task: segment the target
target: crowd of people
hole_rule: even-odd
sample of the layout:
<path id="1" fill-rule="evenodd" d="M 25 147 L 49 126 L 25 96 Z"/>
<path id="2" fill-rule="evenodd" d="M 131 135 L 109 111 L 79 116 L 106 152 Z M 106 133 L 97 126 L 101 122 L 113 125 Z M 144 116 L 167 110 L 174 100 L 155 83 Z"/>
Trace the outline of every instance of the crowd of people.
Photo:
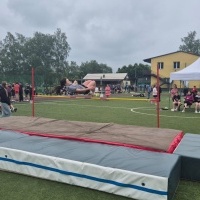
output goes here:
<path id="1" fill-rule="evenodd" d="M 31 85 L 27 84 L 25 84 L 25 88 L 22 83 L 17 82 L 10 84 L 5 81 L 1 81 L 3 82 L 0 85 L 0 103 L 1 101 L 0 108 L 1 116 L 4 117 L 8 117 L 10 116 L 12 112 L 16 112 L 17 110 L 18 109 L 14 107 L 12 103 L 15 102 L 31 101 L 32 99 L 32 89 Z"/>
<path id="2" fill-rule="evenodd" d="M 31 85 L 27 83 L 25 85 L 21 84 L 23 83 L 18 82 L 11 84 L 8 85 L 9 88 L 10 86 L 10 97 L 12 101 L 22 102 L 24 101 L 28 101 L 32 100 L 32 87 Z"/>
<path id="3" fill-rule="evenodd" d="M 28 101 L 32 101 L 32 86 L 27 83 L 24 86 L 21 82 L 16 82 L 12 84 L 8 84 L 4 80 L 0 86 L 0 103 L 1 101 L 0 109 L 1 113 L 2 111 L 2 116 L 10 116 L 11 112 L 16 111 L 12 104 L 13 101 L 17 102 Z M 120 85 L 107 84 L 104 88 L 97 88 L 95 80 L 88 80 L 81 84 L 76 81 L 72 82 L 66 78 L 63 78 L 60 82 L 60 86 L 59 90 L 63 93 L 64 92 L 68 92 L 68 94 L 90 94 L 99 93 L 99 94 L 103 91 L 106 97 L 110 97 L 111 93 L 121 93 L 122 89 Z M 171 111 L 181 111 L 181 106 L 183 106 L 182 112 L 185 112 L 187 108 L 191 107 L 194 103 L 195 107 L 195 113 L 200 113 L 200 93 L 195 86 L 190 90 L 186 88 L 182 91 L 184 94 L 184 99 L 182 103 L 181 96 L 176 84 L 174 84 L 170 92 L 171 97 L 172 101 L 172 107 Z M 146 87 L 147 98 L 154 102 L 156 104 L 161 101 L 161 97 L 162 89 L 160 86 L 155 84 L 156 85 Z M 153 100 L 151 99 L 151 95 L 153 96 Z M 34 88 L 34 93 L 36 92 Z M 125 92 L 128 89 L 126 88 Z"/>
<path id="4" fill-rule="evenodd" d="M 185 87 L 184 87 L 182 91 L 180 91 L 178 89 L 176 84 L 174 84 L 172 89 L 170 90 L 170 94 L 172 102 L 172 106 L 171 111 L 180 111 L 185 112 L 187 108 L 189 108 L 193 105 L 194 105 L 195 111 L 195 113 L 200 113 L 200 91 L 197 90 L 196 86 L 194 86 L 191 90 Z M 155 106 L 159 100 L 160 102 L 161 100 L 161 96 L 162 90 L 160 86 L 154 85 L 152 86 L 147 87 L 146 91 L 147 95 L 147 99 L 151 99 L 151 103 L 155 103 Z M 183 101 L 181 101 L 181 92 L 183 93 Z M 183 106 L 182 110 L 181 111 L 181 106 Z M 153 100 L 151 97 L 152 94 Z"/>
<path id="5" fill-rule="evenodd" d="M 172 107 L 171 111 L 180 111 L 181 109 L 182 104 L 183 106 L 182 112 L 185 112 L 187 108 L 191 107 L 194 103 L 195 110 L 195 113 L 200 113 L 200 91 L 197 90 L 196 86 L 194 86 L 191 90 L 187 90 L 187 92 L 184 92 L 184 99 L 182 103 L 181 100 L 181 95 L 180 95 L 176 84 L 174 84 L 173 87 L 170 92 L 172 100 Z"/>
<path id="6" fill-rule="evenodd" d="M 32 87 L 31 85 L 27 83 L 24 86 L 23 84 L 19 82 L 17 82 L 10 84 L 11 83 L 7 83 L 6 89 L 7 87 L 8 97 L 9 97 L 11 101 L 21 102 L 26 101 L 28 101 L 32 99 Z"/>

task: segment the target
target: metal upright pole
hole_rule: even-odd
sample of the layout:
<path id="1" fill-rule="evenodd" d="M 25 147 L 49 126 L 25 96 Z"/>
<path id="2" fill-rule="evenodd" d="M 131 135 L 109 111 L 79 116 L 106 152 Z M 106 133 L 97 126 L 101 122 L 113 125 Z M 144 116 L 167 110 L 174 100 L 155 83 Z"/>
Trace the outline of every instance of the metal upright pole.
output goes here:
<path id="1" fill-rule="evenodd" d="M 159 65 L 157 65 L 157 99 L 156 97 L 157 105 L 157 127 L 160 128 L 160 98 L 159 100 L 160 94 L 160 90 L 159 75 Z"/>
<path id="2" fill-rule="evenodd" d="M 35 88 L 34 83 L 34 69 L 32 66 L 32 95 L 31 93 L 32 97 L 32 117 L 36 116 L 35 115 L 34 104 L 34 86 Z"/>

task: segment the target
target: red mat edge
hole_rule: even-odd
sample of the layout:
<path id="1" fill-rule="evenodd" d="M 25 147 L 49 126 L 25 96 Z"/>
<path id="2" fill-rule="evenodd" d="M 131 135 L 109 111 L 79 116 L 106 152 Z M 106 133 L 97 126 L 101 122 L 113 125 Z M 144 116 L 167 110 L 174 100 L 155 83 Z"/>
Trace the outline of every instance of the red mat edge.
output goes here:
<path id="1" fill-rule="evenodd" d="M 183 131 L 181 132 L 175 136 L 175 137 L 172 141 L 167 151 L 169 153 L 173 153 L 174 151 L 181 141 L 184 135 Z"/>
<path id="2" fill-rule="evenodd" d="M 78 141 L 85 142 L 97 143 L 109 145 L 120 146 L 137 149 L 149 151 L 167 153 L 173 153 L 176 148 L 180 142 L 184 135 L 183 132 L 178 133 L 171 143 L 167 151 L 164 151 L 164 150 L 147 147 L 133 144 L 122 143 L 118 142 L 108 142 L 110 141 L 92 139 L 88 138 L 67 136 L 62 135 L 46 134 L 45 132 L 45 134 L 37 132 L 24 131 L 20 130 L 6 129 L 0 128 L 0 130 L 5 130 L 16 131 L 21 133 L 26 134 L 30 136 L 36 136 L 52 138 L 56 138 L 61 139 Z"/>

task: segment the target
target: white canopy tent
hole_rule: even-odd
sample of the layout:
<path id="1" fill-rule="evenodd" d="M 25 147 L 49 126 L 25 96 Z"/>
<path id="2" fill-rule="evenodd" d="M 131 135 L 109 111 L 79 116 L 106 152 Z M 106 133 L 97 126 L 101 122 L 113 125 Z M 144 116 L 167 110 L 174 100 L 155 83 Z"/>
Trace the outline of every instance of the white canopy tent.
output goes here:
<path id="1" fill-rule="evenodd" d="M 188 81 L 193 80 L 193 81 L 198 80 L 200 80 L 200 58 L 197 59 L 197 60 L 187 67 L 179 71 L 170 73 L 170 82 L 172 82 L 174 80 Z"/>

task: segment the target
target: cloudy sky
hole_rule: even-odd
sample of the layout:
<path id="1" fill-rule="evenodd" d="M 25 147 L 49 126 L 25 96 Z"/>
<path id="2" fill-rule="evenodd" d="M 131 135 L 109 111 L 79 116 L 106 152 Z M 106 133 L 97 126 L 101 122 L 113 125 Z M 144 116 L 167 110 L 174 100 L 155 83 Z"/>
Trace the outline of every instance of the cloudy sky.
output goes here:
<path id="1" fill-rule="evenodd" d="M 200 4 L 200 0 L 33 0 L 0 0 L 0 40 L 4 39 L 7 33 L 10 32 L 13 34 L 18 33 L 32 37 L 34 32 L 38 31 L 43 33 L 54 34 L 57 28 L 66 33 L 68 42 L 71 47 L 68 61 L 76 61 L 78 65 L 85 61 L 95 60 L 99 63 L 104 63 L 111 67 L 114 72 L 121 66 L 137 63 L 143 63 L 144 59 L 172 52 L 177 51 L 182 43 L 181 38 L 186 37 L 190 31 L 197 31 L 197 39 L 200 39 L 200 14 L 199 10 Z"/>

